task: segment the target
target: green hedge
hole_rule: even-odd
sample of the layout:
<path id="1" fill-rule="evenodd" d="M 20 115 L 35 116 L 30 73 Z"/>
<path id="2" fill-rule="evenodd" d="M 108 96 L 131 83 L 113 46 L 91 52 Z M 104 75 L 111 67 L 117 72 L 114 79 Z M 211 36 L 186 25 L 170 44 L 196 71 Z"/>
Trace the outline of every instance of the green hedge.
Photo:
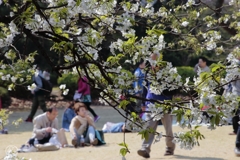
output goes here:
<path id="1" fill-rule="evenodd" d="M 3 109 L 4 108 L 8 108 L 11 104 L 11 99 L 8 93 L 8 90 L 6 88 L 0 87 L 0 96 L 2 104 Z"/>
<path id="2" fill-rule="evenodd" d="M 193 81 L 193 77 L 197 75 L 196 74 L 194 71 L 194 68 L 189 66 L 184 66 L 180 67 L 177 67 L 177 69 L 180 76 L 181 74 L 181 76 L 183 80 L 184 81 L 185 81 L 187 77 L 191 77 L 190 78 L 191 83 Z"/>

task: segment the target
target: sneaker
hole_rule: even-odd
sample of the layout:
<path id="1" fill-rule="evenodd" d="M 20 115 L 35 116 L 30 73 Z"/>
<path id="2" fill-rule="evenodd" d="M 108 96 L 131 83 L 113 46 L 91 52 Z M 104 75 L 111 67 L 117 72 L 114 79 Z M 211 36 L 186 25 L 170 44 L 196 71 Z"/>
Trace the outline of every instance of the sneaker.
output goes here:
<path id="1" fill-rule="evenodd" d="M 27 122 L 33 123 L 32 122 L 32 118 L 28 118 L 24 121 Z"/>
<path id="2" fill-rule="evenodd" d="M 72 144 L 76 149 L 78 146 L 77 139 L 72 139 Z"/>
<path id="3" fill-rule="evenodd" d="M 94 122 L 97 122 L 100 118 L 100 116 L 96 116 L 95 118 L 94 116 Z"/>
<path id="4" fill-rule="evenodd" d="M 36 152 L 37 150 L 38 149 L 33 146 L 26 145 L 22 145 L 22 147 L 17 151 L 20 152 Z"/>
<path id="5" fill-rule="evenodd" d="M 174 152 L 170 150 L 166 150 L 166 153 L 165 151 L 164 156 L 169 156 L 174 155 Z"/>
<path id="6" fill-rule="evenodd" d="M 16 151 L 20 153 L 23 152 L 23 150 L 26 146 L 27 148 L 27 145 L 23 145 L 20 147 L 21 148 Z"/>
<path id="7" fill-rule="evenodd" d="M 141 156 L 145 158 L 150 158 L 150 157 L 149 153 L 145 150 L 138 150 L 137 152 L 139 156 Z"/>
<path id="8" fill-rule="evenodd" d="M 235 132 L 231 132 L 231 133 L 228 134 L 230 135 L 236 135 L 236 133 Z"/>
<path id="9" fill-rule="evenodd" d="M 234 151 L 236 155 L 236 156 L 240 156 L 240 149 L 239 148 L 235 148 Z"/>
<path id="10" fill-rule="evenodd" d="M 91 141 L 91 145 L 96 146 L 98 143 L 98 139 L 96 137 L 92 143 Z"/>

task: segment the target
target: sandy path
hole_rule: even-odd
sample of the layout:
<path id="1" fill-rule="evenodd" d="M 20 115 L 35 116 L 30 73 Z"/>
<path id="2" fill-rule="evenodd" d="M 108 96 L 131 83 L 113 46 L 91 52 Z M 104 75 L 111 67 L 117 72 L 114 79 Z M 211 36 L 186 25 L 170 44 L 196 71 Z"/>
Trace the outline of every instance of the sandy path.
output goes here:
<path id="1" fill-rule="evenodd" d="M 164 139 L 163 139 L 158 143 L 152 145 L 151 157 L 149 160 L 171 159 L 198 160 L 219 160 L 228 159 L 226 160 L 240 159 L 235 156 L 233 151 L 234 149 L 235 136 L 229 136 L 228 134 L 231 129 L 231 126 L 226 126 L 224 127 L 220 127 L 213 131 L 208 130 L 206 127 L 201 127 L 200 130 L 205 134 L 206 139 L 200 142 L 201 147 L 197 147 L 190 151 L 181 149 L 177 146 L 174 156 L 166 157 L 163 156 L 165 146 Z M 76 148 L 63 148 L 58 151 L 46 152 L 20 153 L 19 152 L 19 156 L 28 158 L 32 158 L 32 160 L 44 160 L 48 159 L 59 160 L 66 160 L 64 159 L 75 160 L 121 160 L 121 156 L 119 153 L 120 147 L 117 145 L 122 142 L 123 138 L 123 134 L 119 133 L 117 134 L 105 134 L 105 138 L 107 145 L 99 147 L 87 147 L 75 149 Z M 23 133 L 17 133 L 6 135 L 0 135 L 0 160 L 4 157 L 5 154 L 4 149 L 9 145 L 14 145 L 19 147 L 31 136 L 31 132 L 25 132 Z M 126 134 L 126 139 L 130 149 L 131 153 L 126 156 L 127 160 L 140 160 L 145 159 L 140 157 L 135 152 L 140 148 L 141 144 L 140 136 L 135 133 Z M 173 128 L 175 132 L 182 130 L 176 126 Z M 158 126 L 158 131 L 164 131 L 162 126 Z M 70 136 L 68 132 L 67 134 L 68 139 L 70 143 Z"/>
<path id="2" fill-rule="evenodd" d="M 177 146 L 174 156 L 168 157 L 163 156 L 165 149 L 165 143 L 164 138 L 158 143 L 152 145 L 151 157 L 149 160 L 171 159 L 192 160 L 222 160 L 224 159 L 229 160 L 240 159 L 234 155 L 234 148 L 235 140 L 236 136 L 229 136 L 228 133 L 232 131 L 231 126 L 224 126 L 212 131 L 208 130 L 207 127 L 200 127 L 201 132 L 205 135 L 206 139 L 201 141 L 200 142 L 201 147 L 197 147 L 190 151 L 182 149 Z M 32 158 L 32 160 L 45 160 L 49 159 L 54 160 L 113 160 L 121 160 L 121 155 L 118 153 L 121 147 L 117 145 L 123 141 L 123 133 L 117 134 L 105 134 L 105 138 L 107 145 L 99 147 L 87 147 L 75 149 L 76 148 L 68 148 L 60 149 L 59 151 L 47 152 L 19 153 L 20 157 Z M 12 127 L 14 126 L 9 126 L 10 134 L 6 135 L 0 135 L 0 160 L 5 156 L 5 150 L 9 145 L 13 145 L 19 147 L 31 137 L 32 123 L 22 123 L 18 128 Z M 114 109 L 107 107 L 94 107 L 94 109 L 101 117 L 100 121 L 96 125 L 99 130 L 102 126 L 106 121 L 115 122 L 123 121 L 123 119 Z M 131 153 L 126 156 L 127 160 L 140 160 L 145 159 L 138 156 L 136 152 L 140 149 L 141 143 L 141 137 L 134 133 L 129 133 L 125 135 Z M 13 115 L 12 114 L 9 121 L 15 120 L 21 117 L 25 118 L 28 114 L 28 110 L 24 111 L 15 111 Z M 180 127 L 174 126 L 172 131 L 176 132 L 181 131 Z M 59 110 L 59 123 L 61 123 L 61 117 L 63 110 Z M 164 132 L 163 126 L 159 126 L 157 131 Z M 70 143 L 70 136 L 67 132 L 67 138 Z M 40 109 L 37 114 L 43 113 Z"/>

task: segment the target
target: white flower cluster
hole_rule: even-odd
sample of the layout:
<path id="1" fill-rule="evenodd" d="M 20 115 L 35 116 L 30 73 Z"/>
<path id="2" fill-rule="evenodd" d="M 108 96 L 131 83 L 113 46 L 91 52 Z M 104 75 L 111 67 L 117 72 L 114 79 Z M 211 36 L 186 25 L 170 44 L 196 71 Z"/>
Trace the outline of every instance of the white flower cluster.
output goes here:
<path id="1" fill-rule="evenodd" d="M 147 129 L 148 125 L 148 122 L 141 121 L 133 122 L 135 121 L 132 122 L 128 120 L 126 124 L 126 129 L 134 132 L 140 132 Z M 131 120 L 133 120 L 132 117 Z"/>
<path id="2" fill-rule="evenodd" d="M 154 16 L 155 12 L 154 14 L 154 8 L 149 5 L 150 6 L 148 6 L 145 8 L 141 8 L 139 12 L 140 15 L 144 17 L 149 17 Z"/>
<path id="3" fill-rule="evenodd" d="M 123 14 L 116 19 L 116 20 L 118 24 L 116 28 L 116 30 L 119 30 L 122 34 L 123 36 L 127 38 L 128 33 L 129 34 L 131 34 L 135 35 L 135 30 L 131 29 L 132 25 L 133 27 L 131 20 L 135 20 L 135 16 L 133 14 L 125 13 Z"/>
<path id="4" fill-rule="evenodd" d="M 59 87 L 61 91 L 62 89 L 63 95 L 67 96 L 66 95 L 68 94 L 69 90 L 69 89 L 66 88 L 66 84 L 61 84 Z"/>
<path id="5" fill-rule="evenodd" d="M 31 86 L 29 85 L 27 86 L 28 90 L 32 91 L 36 89 L 37 87 L 35 83 L 34 82 Z"/>
<path id="6" fill-rule="evenodd" d="M 27 159 L 23 157 L 22 158 L 18 157 L 17 152 L 12 150 L 8 150 L 10 151 L 7 151 L 6 156 L 2 159 L 5 160 L 30 160 L 32 159 Z"/>
<path id="7" fill-rule="evenodd" d="M 68 55 L 64 55 L 64 57 L 65 61 L 69 62 L 73 61 L 73 57 L 72 57 Z"/>
<path id="8" fill-rule="evenodd" d="M 185 6 L 187 7 L 191 7 L 189 6 L 195 5 L 195 0 L 188 0 L 188 1 Z"/>
<path id="9" fill-rule="evenodd" d="M 153 46 L 153 49 L 154 53 L 158 53 L 164 49 L 166 44 L 166 42 L 164 40 L 164 36 L 162 35 L 160 35 L 158 39 L 158 43 L 157 44 Z"/>
<path id="10" fill-rule="evenodd" d="M 221 39 L 221 34 L 219 32 L 215 31 L 210 31 L 208 32 L 203 34 L 203 38 L 205 39 L 206 43 L 206 49 L 208 50 L 212 50 L 216 48 L 217 46 L 216 41 Z"/>
<path id="11" fill-rule="evenodd" d="M 18 30 L 14 22 L 12 20 L 9 24 L 8 29 L 9 27 L 9 31 L 3 32 L 6 36 L 5 38 L 1 38 L 0 41 L 0 48 L 8 46 L 12 44 L 14 37 L 18 34 L 19 34 Z"/>
<path id="12" fill-rule="evenodd" d="M 195 138 L 193 137 L 186 137 L 184 133 L 182 132 L 177 132 L 179 133 L 174 133 L 174 138 L 172 142 L 176 144 L 179 143 L 181 149 L 191 150 L 196 144 L 197 146 L 197 142 Z"/>
<path id="13" fill-rule="evenodd" d="M 153 121 L 157 121 L 161 119 L 163 117 L 164 111 L 163 113 L 163 108 L 161 107 L 156 107 L 155 104 L 151 103 L 149 104 L 148 105 L 149 110 L 151 113 L 151 118 L 153 118 Z"/>
<path id="14" fill-rule="evenodd" d="M 158 12 L 155 14 L 163 18 L 167 18 L 168 14 L 167 9 L 164 7 L 160 7 Z"/>
<path id="15" fill-rule="evenodd" d="M 188 21 L 183 21 L 181 25 L 184 27 L 187 27 L 189 23 Z"/>
<path id="16" fill-rule="evenodd" d="M 153 75 L 149 74 L 148 75 L 149 82 L 151 83 L 150 90 L 153 93 L 159 95 L 165 90 L 171 91 L 177 89 L 183 85 L 182 81 L 181 80 L 181 76 L 177 73 L 177 69 L 174 67 L 173 67 L 171 63 L 167 62 L 167 65 L 163 68 L 159 70 L 156 74 L 156 81 L 153 81 L 154 79 Z"/>
<path id="17" fill-rule="evenodd" d="M 235 4 L 235 0 L 230 0 L 229 3 L 229 5 L 234 5 Z"/>

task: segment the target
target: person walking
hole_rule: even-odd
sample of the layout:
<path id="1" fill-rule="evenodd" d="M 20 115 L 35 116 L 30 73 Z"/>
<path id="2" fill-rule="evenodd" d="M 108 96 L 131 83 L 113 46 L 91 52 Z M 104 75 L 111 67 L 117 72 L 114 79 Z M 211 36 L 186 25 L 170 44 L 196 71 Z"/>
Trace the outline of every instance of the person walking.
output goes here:
<path id="1" fill-rule="evenodd" d="M 87 109 L 94 117 L 94 122 L 97 122 L 100 118 L 90 106 L 91 104 L 91 94 L 90 87 L 88 83 L 88 80 L 86 76 L 82 76 L 84 77 L 80 77 L 78 81 L 78 88 L 77 92 L 81 94 L 82 94 L 80 99 L 78 99 L 78 101 L 84 103 L 86 105 Z"/>
<path id="2" fill-rule="evenodd" d="M 164 127 L 166 134 L 166 150 L 164 155 L 166 156 L 173 155 L 174 153 L 175 148 L 175 144 L 172 142 L 173 138 L 172 125 L 172 118 L 170 114 L 166 113 L 165 112 L 162 119 L 161 117 L 161 121 L 164 126 Z M 139 155 L 145 158 L 150 158 L 151 144 L 152 144 L 154 139 L 154 135 L 153 133 L 149 133 L 148 139 L 144 139 L 141 149 L 137 151 L 138 155 Z M 172 98 L 172 96 L 164 95 L 157 95 L 151 92 L 150 88 L 150 84 L 148 90 L 148 92 L 146 98 L 147 99 L 153 99 L 161 101 L 167 100 L 171 100 Z M 153 120 L 150 113 L 147 113 L 147 120 L 149 120 L 149 122 L 147 128 L 150 128 L 156 131 L 159 121 L 153 121 Z M 152 60 L 157 60 L 159 57 L 159 55 L 157 54 L 152 54 L 151 57 Z M 153 102 L 146 101 L 146 106 L 147 106 Z M 152 65 L 152 70 L 156 70 L 158 68 L 153 66 Z"/>
<path id="3" fill-rule="evenodd" d="M 39 105 L 44 113 L 48 109 L 46 108 L 45 97 L 48 93 L 49 95 L 51 91 L 51 89 L 48 89 L 52 87 L 50 81 L 49 83 L 50 78 L 50 74 L 46 71 L 40 72 L 42 71 L 37 69 L 34 76 L 33 77 L 33 81 L 36 85 L 36 88 L 33 90 L 31 90 L 32 94 L 34 95 L 33 98 L 31 109 L 31 111 L 28 117 L 25 121 L 26 122 L 32 122 L 33 118 L 37 111 Z"/>

